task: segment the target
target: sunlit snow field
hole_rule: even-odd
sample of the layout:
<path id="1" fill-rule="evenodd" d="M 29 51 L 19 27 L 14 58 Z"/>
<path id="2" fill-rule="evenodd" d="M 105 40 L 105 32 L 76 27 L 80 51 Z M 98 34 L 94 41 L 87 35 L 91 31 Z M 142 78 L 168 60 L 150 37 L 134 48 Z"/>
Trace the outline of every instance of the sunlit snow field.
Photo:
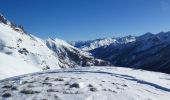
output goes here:
<path id="1" fill-rule="evenodd" d="M 34 100 L 52 100 L 50 99 L 59 100 L 73 100 L 169 100 L 170 96 L 170 75 L 161 73 L 138 70 L 126 68 L 116 67 L 107 67 L 105 66 L 101 67 L 97 67 L 91 66 L 93 67 L 88 67 L 72 69 L 63 69 L 51 71 L 42 72 L 20 76 L 15 77 L 3 80 L 0 81 L 0 99 L 5 99 Z"/>

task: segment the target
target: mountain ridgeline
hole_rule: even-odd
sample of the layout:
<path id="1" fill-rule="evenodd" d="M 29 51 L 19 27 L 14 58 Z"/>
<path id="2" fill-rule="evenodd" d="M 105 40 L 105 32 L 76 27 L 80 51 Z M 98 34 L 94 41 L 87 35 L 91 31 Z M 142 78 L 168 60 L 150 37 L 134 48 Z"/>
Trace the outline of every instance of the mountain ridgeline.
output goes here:
<path id="1" fill-rule="evenodd" d="M 153 71 L 157 71 L 161 72 L 170 73 L 170 32 L 161 32 L 157 34 L 153 34 L 148 32 L 148 33 L 145 34 L 140 36 L 130 36 L 119 38 L 113 38 L 114 42 L 104 45 L 98 46 L 97 48 L 91 49 L 88 51 L 93 54 L 94 57 L 108 61 L 112 64 L 116 66 L 130 67 L 133 68 L 149 70 Z M 94 40 L 89 44 L 89 42 L 87 42 L 87 46 L 84 41 L 84 44 L 79 48 L 91 48 L 88 46 L 91 46 L 94 44 L 99 43 L 104 40 L 106 41 L 108 39 L 104 39 L 102 40 Z M 81 42 L 76 42 L 79 43 Z"/>
<path id="2" fill-rule="evenodd" d="M 28 73 L 28 72 L 32 72 L 50 69 L 70 68 L 83 66 L 101 66 L 110 65 L 110 63 L 106 61 L 99 59 L 94 58 L 91 53 L 84 51 L 81 50 L 75 47 L 60 39 L 42 39 L 35 36 L 29 33 L 25 32 L 25 31 L 22 25 L 17 25 L 9 21 L 2 15 L 0 15 L 0 67 L 0 76 L 11 76 Z M 12 59 L 9 62 L 8 59 Z M 23 70 L 26 69 L 28 70 Z"/>

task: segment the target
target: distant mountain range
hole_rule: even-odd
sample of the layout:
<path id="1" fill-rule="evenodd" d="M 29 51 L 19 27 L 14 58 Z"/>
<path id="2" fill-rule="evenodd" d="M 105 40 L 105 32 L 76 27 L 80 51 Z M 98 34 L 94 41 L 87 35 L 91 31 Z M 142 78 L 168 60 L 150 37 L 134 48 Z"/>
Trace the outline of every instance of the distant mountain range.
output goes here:
<path id="1" fill-rule="evenodd" d="M 133 36 L 130 35 L 125 37 L 119 38 L 106 38 L 93 40 L 85 41 L 79 41 L 75 42 L 73 41 L 69 42 L 70 44 L 80 49 L 85 51 L 89 51 L 93 50 L 97 48 L 104 47 L 111 45 L 111 44 L 116 45 L 124 44 L 135 41 L 137 39 Z"/>
<path id="2" fill-rule="evenodd" d="M 127 67 L 143 69 L 147 70 L 163 72 L 168 73 L 170 73 L 170 32 L 161 32 L 157 34 L 153 34 L 149 32 L 145 34 L 140 36 L 130 36 L 119 38 L 111 38 L 99 39 L 91 41 L 80 42 L 80 41 L 74 43 L 73 45 L 83 50 L 89 51 L 89 52 L 93 54 L 94 57 L 108 61 L 112 64 L 116 66 L 120 66 Z"/>

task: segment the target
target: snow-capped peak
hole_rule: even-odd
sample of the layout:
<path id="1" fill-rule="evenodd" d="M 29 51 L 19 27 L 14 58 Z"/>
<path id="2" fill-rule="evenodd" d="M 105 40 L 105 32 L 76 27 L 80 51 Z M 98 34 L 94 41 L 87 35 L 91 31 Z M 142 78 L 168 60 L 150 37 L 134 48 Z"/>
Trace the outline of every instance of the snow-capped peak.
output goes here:
<path id="1" fill-rule="evenodd" d="M 113 44 L 113 45 L 124 44 L 131 42 L 136 41 L 136 37 L 130 35 L 125 37 L 119 38 L 106 38 L 93 40 L 87 41 L 82 41 L 74 42 L 70 42 L 71 45 L 72 43 L 72 45 L 85 51 L 90 51 L 97 48 L 110 45 Z"/>
<path id="2" fill-rule="evenodd" d="M 56 44 L 60 45 L 61 46 L 69 47 L 74 48 L 74 47 L 65 41 L 61 39 L 57 38 L 54 39 L 54 40 Z"/>

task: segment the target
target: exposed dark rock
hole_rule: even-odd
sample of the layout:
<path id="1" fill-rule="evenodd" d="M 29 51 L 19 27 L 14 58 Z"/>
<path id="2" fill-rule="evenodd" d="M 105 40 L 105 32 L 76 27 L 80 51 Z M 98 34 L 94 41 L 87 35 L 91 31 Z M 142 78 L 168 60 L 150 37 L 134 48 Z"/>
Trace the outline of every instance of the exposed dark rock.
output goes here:
<path id="1" fill-rule="evenodd" d="M 0 22 L 5 23 L 3 24 L 7 24 L 7 22 L 6 18 L 2 15 L 0 13 Z"/>
<path id="2" fill-rule="evenodd" d="M 48 89 L 47 92 L 60 92 L 58 90 L 52 89 Z"/>
<path id="3" fill-rule="evenodd" d="M 21 48 L 23 49 L 19 49 L 18 52 L 22 54 L 26 55 L 30 52 L 25 48 Z"/>
<path id="4" fill-rule="evenodd" d="M 35 91 L 30 89 L 23 89 L 25 90 L 21 90 L 20 93 L 27 94 L 34 94 L 41 93 L 39 91 Z"/>
<path id="5" fill-rule="evenodd" d="M 12 85 L 6 85 L 1 88 L 12 88 Z"/>
<path id="6" fill-rule="evenodd" d="M 17 87 L 12 85 L 6 85 L 1 88 L 9 89 L 13 91 L 17 90 Z"/>
<path id="7" fill-rule="evenodd" d="M 91 86 L 90 91 L 95 92 L 97 91 L 97 88 L 93 87 L 92 88 Z"/>
<path id="8" fill-rule="evenodd" d="M 50 77 L 47 77 L 43 80 L 50 80 Z"/>
<path id="9" fill-rule="evenodd" d="M 46 85 L 47 85 L 51 87 L 52 85 L 52 83 L 49 83 L 45 82 L 41 84 Z"/>
<path id="10" fill-rule="evenodd" d="M 1 97 L 8 98 L 12 96 L 10 93 L 5 93 L 2 95 L 3 96 Z"/>
<path id="11" fill-rule="evenodd" d="M 93 85 L 89 84 L 88 87 L 93 87 Z"/>
<path id="12" fill-rule="evenodd" d="M 58 78 L 54 79 L 54 81 L 64 81 L 64 79 L 62 78 Z"/>
<path id="13" fill-rule="evenodd" d="M 70 85 L 70 88 L 80 88 L 79 84 L 78 83 L 74 83 Z"/>

